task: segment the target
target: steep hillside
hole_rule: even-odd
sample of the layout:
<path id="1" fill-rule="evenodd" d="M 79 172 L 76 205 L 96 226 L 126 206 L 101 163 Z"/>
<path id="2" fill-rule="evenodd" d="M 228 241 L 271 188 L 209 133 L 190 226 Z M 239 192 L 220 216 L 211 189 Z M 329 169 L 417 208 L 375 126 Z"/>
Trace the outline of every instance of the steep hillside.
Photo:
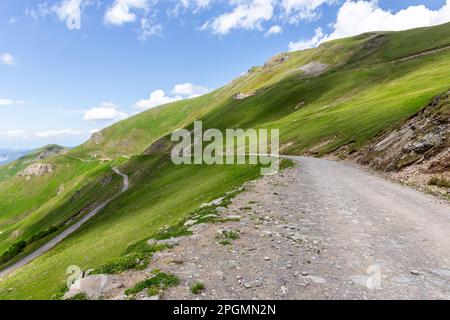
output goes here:
<path id="1" fill-rule="evenodd" d="M 281 54 L 271 59 L 263 66 L 251 68 L 247 73 L 222 88 L 201 97 L 177 102 L 150 110 L 120 122 L 95 134 L 86 144 L 42 162 L 52 166 L 52 171 L 40 176 L 26 177 L 15 175 L 0 182 L 0 249 L 4 250 L 19 240 L 27 240 L 34 234 L 62 224 L 50 237 L 82 215 L 88 207 L 113 194 L 117 185 L 100 183 L 111 174 L 111 166 L 122 165 L 121 170 L 129 174 L 131 179 L 131 189 L 112 202 L 77 232 L 51 251 L 0 282 L 0 298 L 50 298 L 64 282 L 66 267 L 74 263 L 85 269 L 96 268 L 119 256 L 136 243 L 158 234 L 163 230 L 181 226 L 197 209 L 201 204 L 222 196 L 243 183 L 258 176 L 258 168 L 254 166 L 174 166 L 166 153 L 149 152 L 153 143 L 179 127 L 190 127 L 194 120 L 203 120 L 205 128 L 279 128 L 283 153 L 324 155 L 344 147 L 350 153 L 359 150 L 383 131 L 405 121 L 427 105 L 437 96 L 448 91 L 450 80 L 450 24 L 440 26 L 393 33 L 372 33 L 326 43 L 315 49 Z M 24 250 L 31 250 L 39 243 L 33 243 Z"/>
<path id="2" fill-rule="evenodd" d="M 450 91 L 439 96 L 425 108 L 393 130 L 389 128 L 366 147 L 359 151 L 354 157 L 358 162 L 389 173 L 390 176 L 405 183 L 427 190 L 436 191 L 445 195 L 450 195 Z"/>

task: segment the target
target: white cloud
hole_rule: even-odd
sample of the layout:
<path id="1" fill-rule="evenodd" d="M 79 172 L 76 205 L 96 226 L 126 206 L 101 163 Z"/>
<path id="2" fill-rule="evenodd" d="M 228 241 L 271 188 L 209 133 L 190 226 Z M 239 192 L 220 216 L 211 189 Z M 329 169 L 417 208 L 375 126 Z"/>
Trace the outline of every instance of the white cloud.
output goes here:
<path id="1" fill-rule="evenodd" d="M 128 115 L 124 113 L 117 110 L 118 107 L 114 104 L 110 102 L 103 102 L 100 107 L 95 107 L 85 112 L 84 116 L 84 120 L 91 121 L 106 121 L 125 119 Z"/>
<path id="2" fill-rule="evenodd" d="M 0 106 L 6 106 L 11 105 L 24 104 L 25 102 L 23 101 L 7 99 L 1 99 L 0 97 Z"/>
<path id="3" fill-rule="evenodd" d="M 46 3 L 48 2 L 43 2 L 32 8 L 28 7 L 25 10 L 25 15 L 35 20 L 37 20 L 41 18 L 45 18 L 45 17 L 54 13 L 53 9 Z"/>
<path id="4" fill-rule="evenodd" d="M 41 138 L 56 138 L 74 136 L 79 136 L 84 134 L 84 132 L 80 130 L 69 129 L 51 130 L 44 131 L 32 133 L 30 133 L 20 129 L 14 129 L 16 130 L 11 130 L 4 132 L 0 132 L 0 137 L 12 139 L 18 139 Z"/>
<path id="5" fill-rule="evenodd" d="M 141 18 L 140 22 L 141 26 L 139 31 L 138 32 L 138 39 L 142 41 L 146 41 L 149 37 L 156 35 L 161 35 L 162 31 L 162 26 L 158 24 L 154 24 L 150 19 L 146 18 Z"/>
<path id="6" fill-rule="evenodd" d="M 318 8 L 324 4 L 332 4 L 338 1 L 336 0 L 281 0 L 281 6 L 284 13 L 284 17 L 288 19 L 288 22 L 295 23 L 301 20 L 308 20 L 312 19 L 317 18 L 318 14 Z"/>
<path id="7" fill-rule="evenodd" d="M 207 7 L 214 1 L 210 0 L 181 0 L 181 2 L 185 8 L 191 6 L 198 7 L 202 8 Z"/>
<path id="8" fill-rule="evenodd" d="M 175 85 L 172 91 L 172 94 L 177 95 L 185 96 L 189 98 L 191 98 L 199 96 L 205 94 L 209 92 L 209 89 L 205 87 L 194 85 L 191 83 L 182 83 L 184 84 L 179 84 Z"/>
<path id="9" fill-rule="evenodd" d="M 88 131 L 89 134 L 93 134 L 98 132 L 102 130 L 103 129 L 95 128 L 97 129 L 92 129 Z"/>
<path id="10" fill-rule="evenodd" d="M 290 51 L 303 50 L 310 48 L 316 47 L 322 40 L 324 36 L 323 32 L 321 28 L 317 28 L 315 31 L 315 34 L 311 39 L 307 40 L 303 40 L 296 42 L 290 42 L 288 46 Z"/>
<path id="11" fill-rule="evenodd" d="M 0 99 L 0 106 L 4 106 L 13 104 L 14 102 L 13 100 L 7 99 Z"/>
<path id="12" fill-rule="evenodd" d="M 142 10 L 146 12 L 148 9 L 148 4 L 147 0 L 115 0 L 113 4 L 108 8 L 104 17 L 105 23 L 115 25 L 123 25 L 124 23 L 133 22 L 136 20 L 136 15 L 133 11 L 138 10 Z"/>
<path id="13" fill-rule="evenodd" d="M 266 36 L 269 36 L 278 34 L 282 33 L 283 30 L 281 26 L 277 25 L 272 26 L 268 31 L 267 30 Z"/>
<path id="14" fill-rule="evenodd" d="M 28 135 L 24 130 L 16 129 L 15 130 L 11 130 L 4 132 L 0 132 L 0 136 L 2 137 L 9 138 L 25 138 L 29 137 L 29 133 Z"/>
<path id="15" fill-rule="evenodd" d="M 231 12 L 223 14 L 204 23 L 200 30 L 211 30 L 217 34 L 226 34 L 235 29 L 244 29 L 251 30 L 255 29 L 262 30 L 262 26 L 263 22 L 274 20 L 276 19 L 281 22 L 295 24 L 302 20 L 310 20 L 319 17 L 320 13 L 319 8 L 326 4 L 331 5 L 340 1 L 338 0 L 233 0 L 229 2 L 235 6 Z M 283 32 L 280 26 L 273 26 L 265 35 L 271 35 Z"/>
<path id="16" fill-rule="evenodd" d="M 14 65 L 15 63 L 15 58 L 9 53 L 2 53 L 4 54 L 0 55 L 0 60 L 1 60 L 3 64 L 10 65 Z"/>
<path id="17" fill-rule="evenodd" d="M 156 107 L 165 104 L 181 100 L 186 99 L 197 97 L 207 93 L 210 91 L 208 88 L 192 84 L 193 83 L 183 83 L 175 85 L 171 92 L 173 96 L 167 96 L 165 92 L 161 89 L 153 91 L 148 99 L 142 99 L 138 101 L 135 105 L 138 109 L 148 109 Z"/>
<path id="18" fill-rule="evenodd" d="M 249 30 L 254 29 L 262 29 L 262 22 L 270 20 L 273 16 L 274 11 L 273 0 L 236 0 L 231 2 L 236 5 L 232 12 L 226 13 L 219 16 L 210 21 L 207 21 L 201 28 L 201 30 L 211 29 L 215 33 L 225 35 L 234 29 L 245 29 Z"/>
<path id="19" fill-rule="evenodd" d="M 195 11 L 206 8 L 212 4 L 213 0 L 180 0 L 181 5 L 185 8 L 193 8 L 194 10 Z"/>
<path id="20" fill-rule="evenodd" d="M 171 17 L 178 17 L 180 13 L 180 11 L 186 12 L 186 11 L 190 10 L 195 14 L 210 7 L 214 1 L 215 0 L 173 0 L 175 1 L 175 5 L 173 9 L 169 9 L 167 12 L 170 18 Z"/>
<path id="21" fill-rule="evenodd" d="M 62 129 L 60 130 L 51 130 L 34 133 L 32 136 L 39 138 L 53 138 L 62 137 L 75 136 L 79 136 L 83 134 L 84 132 L 80 130 L 66 129 Z"/>
<path id="22" fill-rule="evenodd" d="M 444 23 L 450 21 L 450 0 L 447 0 L 445 4 L 438 10 L 432 10 L 423 5 L 412 6 L 394 13 L 383 9 L 378 6 L 377 1 L 349 1 L 345 2 L 338 12 L 336 22 L 333 26 L 333 32 L 324 38 L 324 41 L 334 39 L 351 36 L 370 31 L 397 31 L 420 27 L 432 26 Z"/>
<path id="23" fill-rule="evenodd" d="M 183 99 L 183 97 L 182 96 L 178 96 L 172 97 L 166 96 L 165 92 L 163 90 L 159 89 L 160 90 L 153 91 L 148 99 L 143 99 L 139 100 L 136 104 L 136 107 L 140 109 L 148 109 L 156 107 L 165 104 Z"/>
<path id="24" fill-rule="evenodd" d="M 82 5 L 87 2 L 83 0 L 63 0 L 60 4 L 53 7 L 54 11 L 60 20 L 61 21 L 65 21 L 67 28 L 71 30 L 74 29 L 81 29 L 81 15 Z"/>
<path id="25" fill-rule="evenodd" d="M 338 12 L 336 22 L 332 25 L 332 33 L 325 35 L 321 30 L 316 32 L 313 38 L 296 42 L 289 42 L 289 49 L 294 50 L 300 50 L 316 46 L 326 41 L 357 35 L 365 32 L 376 31 L 399 31 L 413 28 L 431 26 L 441 24 L 450 21 L 450 0 L 448 0 L 440 9 L 432 10 L 423 5 L 411 6 L 397 12 L 393 12 L 380 8 L 377 0 L 369 1 L 355 1 L 347 0 L 341 7 Z"/>

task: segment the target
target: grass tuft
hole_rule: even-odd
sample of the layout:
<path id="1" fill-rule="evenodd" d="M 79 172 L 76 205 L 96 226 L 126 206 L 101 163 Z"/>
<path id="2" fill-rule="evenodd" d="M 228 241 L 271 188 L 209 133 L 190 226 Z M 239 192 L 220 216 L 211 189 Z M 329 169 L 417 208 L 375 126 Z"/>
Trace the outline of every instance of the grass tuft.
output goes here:
<path id="1" fill-rule="evenodd" d="M 191 285 L 190 289 L 193 294 L 196 295 L 200 294 L 205 288 L 204 284 L 200 282 L 197 282 L 192 285 Z"/>
<path id="2" fill-rule="evenodd" d="M 130 295 L 138 293 L 148 288 L 149 295 L 154 295 L 158 294 L 161 290 L 165 290 L 170 287 L 178 286 L 180 282 L 178 278 L 174 275 L 169 274 L 159 271 L 157 271 L 153 277 L 149 279 L 140 282 L 125 291 L 125 295 Z"/>

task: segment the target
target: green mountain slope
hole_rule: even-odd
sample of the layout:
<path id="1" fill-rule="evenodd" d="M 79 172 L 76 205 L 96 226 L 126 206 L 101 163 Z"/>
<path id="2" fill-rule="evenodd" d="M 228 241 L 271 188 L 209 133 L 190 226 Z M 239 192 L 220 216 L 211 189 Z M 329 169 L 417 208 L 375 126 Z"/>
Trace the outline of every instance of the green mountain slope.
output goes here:
<path id="1" fill-rule="evenodd" d="M 49 145 L 37 149 L 30 152 L 16 160 L 6 165 L 0 166 L 0 182 L 9 178 L 15 175 L 22 170 L 29 166 L 32 162 L 45 159 L 60 153 L 66 149 L 64 147 L 57 145 Z"/>
<path id="2" fill-rule="evenodd" d="M 322 155 L 342 147 L 357 151 L 380 132 L 412 116 L 436 96 L 449 90 L 450 84 L 450 23 L 441 26 L 398 32 L 372 33 L 326 43 L 316 49 L 287 53 L 276 56 L 263 66 L 251 68 L 248 73 L 208 95 L 167 105 L 147 111 L 105 129 L 84 144 L 63 154 L 50 158 L 55 170 L 51 174 L 28 179 L 13 177 L 0 181 L 0 249 L 4 250 L 16 241 L 29 239 L 33 234 L 62 223 L 70 223 L 71 216 L 78 218 L 85 208 L 114 194 L 119 180 L 115 178 L 114 183 L 104 186 L 101 182 L 111 174 L 111 167 L 119 165 L 131 177 L 131 189 L 111 203 L 78 231 L 51 251 L 0 282 L 0 298 L 50 298 L 64 282 L 66 268 L 73 263 L 85 269 L 94 268 L 118 256 L 130 245 L 158 233 L 159 229 L 181 223 L 201 204 L 221 196 L 247 180 L 257 177 L 259 170 L 254 166 L 174 166 L 167 154 L 142 155 L 151 144 L 180 127 L 189 127 L 194 120 L 203 120 L 205 128 L 279 128 L 283 154 L 308 153 Z M 55 196 L 62 183 L 65 191 Z M 24 250 L 31 250 L 40 243 L 35 243 Z M 73 200 L 73 194 L 83 194 L 80 198 Z M 239 100 L 232 97 L 240 92 Z"/>

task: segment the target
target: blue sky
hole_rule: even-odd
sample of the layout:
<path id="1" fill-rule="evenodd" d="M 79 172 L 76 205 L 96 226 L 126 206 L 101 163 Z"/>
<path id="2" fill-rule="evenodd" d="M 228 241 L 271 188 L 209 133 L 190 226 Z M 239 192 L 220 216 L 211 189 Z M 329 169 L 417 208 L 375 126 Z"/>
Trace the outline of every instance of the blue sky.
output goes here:
<path id="1" fill-rule="evenodd" d="M 86 140 L 92 132 L 141 111 L 166 102 L 202 94 L 225 84 L 252 66 L 262 64 L 273 55 L 283 51 L 303 49 L 316 46 L 325 40 L 349 36 L 371 30 L 399 30 L 442 23 L 450 21 L 450 0 L 408 1 L 281 0 L 88 0 L 0 0 L 0 148 L 31 148 L 53 143 L 74 146 Z"/>

